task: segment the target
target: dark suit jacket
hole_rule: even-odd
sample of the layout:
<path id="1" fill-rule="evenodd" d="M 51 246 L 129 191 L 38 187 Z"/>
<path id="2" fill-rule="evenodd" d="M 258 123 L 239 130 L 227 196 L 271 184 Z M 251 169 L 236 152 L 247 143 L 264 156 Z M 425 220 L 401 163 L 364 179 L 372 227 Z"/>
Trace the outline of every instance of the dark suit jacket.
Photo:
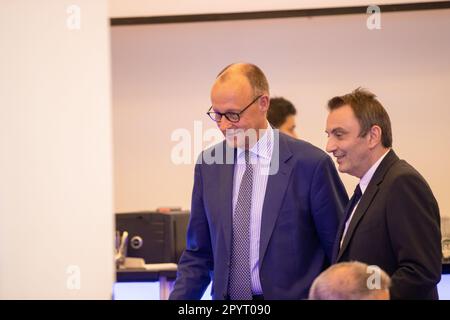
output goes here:
<path id="1" fill-rule="evenodd" d="M 279 134 L 279 144 L 275 143 L 274 155 L 279 151 L 279 169 L 277 174 L 269 176 L 264 201 L 262 214 L 259 257 L 260 279 L 265 299 L 299 299 L 307 297 L 309 287 L 316 276 L 331 263 L 332 251 L 339 220 L 348 201 L 347 194 L 330 157 L 321 150 L 306 142 L 293 139 L 283 134 Z M 179 261 L 177 279 L 170 299 L 200 299 L 212 278 L 213 299 L 223 299 L 227 297 L 232 228 L 232 201 L 234 164 L 210 164 L 202 163 L 196 165 L 190 220 L 187 233 L 187 247 Z M 228 149 L 224 141 L 220 149 Z"/>
<path id="2" fill-rule="evenodd" d="M 413 167 L 403 160 L 399 159 L 392 149 L 381 162 L 363 195 L 351 221 L 340 250 L 339 245 L 345 222 L 341 222 L 335 246 L 336 262 L 356 260 L 372 265 L 378 265 L 392 277 L 391 299 L 438 299 L 436 286 L 441 276 L 441 246 L 440 219 L 438 205 L 429 186 L 424 179 Z"/>

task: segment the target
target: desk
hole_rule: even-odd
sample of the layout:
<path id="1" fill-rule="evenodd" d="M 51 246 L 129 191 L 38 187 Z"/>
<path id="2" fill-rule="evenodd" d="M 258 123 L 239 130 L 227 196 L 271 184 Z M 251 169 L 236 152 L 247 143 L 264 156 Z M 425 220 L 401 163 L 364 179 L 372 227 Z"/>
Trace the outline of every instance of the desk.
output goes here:
<path id="1" fill-rule="evenodd" d="M 116 282 L 152 282 L 159 281 L 160 285 L 160 300 L 167 300 L 172 289 L 173 289 L 173 285 L 176 278 L 177 265 L 172 263 L 164 263 L 160 264 L 146 264 L 144 268 L 128 269 L 118 269 L 116 272 Z"/>
<path id="2" fill-rule="evenodd" d="M 170 271 L 166 268 L 160 268 L 155 270 L 139 269 L 125 269 L 117 270 L 117 282 L 127 283 L 128 282 L 138 282 L 142 283 L 149 282 L 156 282 L 160 281 L 159 288 L 159 298 L 162 300 L 167 299 L 173 287 L 174 281 L 176 277 L 176 265 L 172 265 Z M 438 288 L 440 299 L 449 300 L 450 298 L 450 263 L 442 263 L 442 278 L 440 283 L 438 284 Z M 207 293 L 205 293 L 206 299 L 210 299 L 209 292 L 207 289 Z M 158 293 L 157 289 L 151 292 Z M 151 299 L 158 299 L 155 296 Z"/>

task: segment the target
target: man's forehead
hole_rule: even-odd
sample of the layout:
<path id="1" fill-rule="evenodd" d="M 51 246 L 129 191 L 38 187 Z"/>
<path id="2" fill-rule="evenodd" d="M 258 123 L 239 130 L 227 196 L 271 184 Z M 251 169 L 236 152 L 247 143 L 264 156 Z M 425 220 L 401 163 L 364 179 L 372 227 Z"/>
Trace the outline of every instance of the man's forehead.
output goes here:
<path id="1" fill-rule="evenodd" d="M 234 74 L 230 75 L 229 75 L 225 77 L 225 75 L 218 78 L 215 82 L 213 86 L 213 91 L 218 90 L 225 91 L 223 90 L 234 91 L 247 91 L 251 89 L 250 83 L 249 82 L 247 78 L 241 74 Z"/>
<path id="2" fill-rule="evenodd" d="M 346 131 L 359 128 L 359 123 L 350 107 L 346 110 L 342 107 L 337 109 L 330 112 L 327 119 L 326 128 L 326 132 L 330 133 L 334 131 L 341 130 Z"/>
<path id="3" fill-rule="evenodd" d="M 213 90 L 211 94 L 211 100 L 216 103 L 227 103 L 240 102 L 241 99 L 246 96 L 245 91 L 238 88 L 218 88 L 220 89 Z"/>
<path id="4" fill-rule="evenodd" d="M 330 112 L 327 118 L 327 123 L 340 124 L 348 124 L 357 121 L 352 109 L 348 106 L 343 106 L 331 111 Z"/>
<path id="5" fill-rule="evenodd" d="M 353 110 L 349 105 L 344 105 L 332 110 L 331 109 L 329 116 L 335 118 L 341 119 L 342 118 L 347 119 L 356 117 L 355 116 Z"/>
<path id="6" fill-rule="evenodd" d="M 228 111 L 238 111 L 242 108 L 243 104 L 244 103 L 242 98 L 241 98 L 237 95 L 231 95 L 229 96 L 215 96 L 217 97 L 211 99 L 213 109 L 217 111 L 225 112 Z"/>
<path id="7" fill-rule="evenodd" d="M 240 104 L 245 103 L 248 99 L 252 97 L 252 91 L 249 85 L 246 84 L 239 81 L 227 81 L 223 83 L 216 83 L 213 87 L 211 93 L 211 101 L 216 104 L 220 103 L 220 104 L 228 102 L 231 103 L 235 103 Z"/>

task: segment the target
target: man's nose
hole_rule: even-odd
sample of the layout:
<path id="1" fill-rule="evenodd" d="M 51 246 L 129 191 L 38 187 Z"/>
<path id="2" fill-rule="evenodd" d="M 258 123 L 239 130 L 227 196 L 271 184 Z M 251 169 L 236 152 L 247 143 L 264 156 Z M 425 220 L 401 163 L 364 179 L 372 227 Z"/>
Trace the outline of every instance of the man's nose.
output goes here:
<path id="1" fill-rule="evenodd" d="M 221 120 L 218 123 L 219 128 L 221 131 L 225 131 L 225 130 L 230 128 L 232 124 L 231 123 L 225 116 L 222 116 Z"/>
<path id="2" fill-rule="evenodd" d="M 326 149 L 327 152 L 330 153 L 334 152 L 336 150 L 336 146 L 332 138 L 329 137 L 327 142 Z"/>

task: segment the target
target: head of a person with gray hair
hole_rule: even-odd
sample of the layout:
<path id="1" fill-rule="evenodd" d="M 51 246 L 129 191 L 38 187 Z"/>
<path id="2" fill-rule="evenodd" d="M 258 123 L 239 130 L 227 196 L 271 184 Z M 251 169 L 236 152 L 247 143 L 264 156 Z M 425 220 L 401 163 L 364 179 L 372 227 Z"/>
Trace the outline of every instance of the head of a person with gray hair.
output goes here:
<path id="1" fill-rule="evenodd" d="M 352 262 L 344 262 L 333 265 L 319 275 L 314 281 L 310 289 L 309 296 L 309 300 L 390 300 L 389 289 L 391 282 L 390 277 L 382 269 L 377 266 L 372 266 L 359 262 L 354 261 Z"/>

